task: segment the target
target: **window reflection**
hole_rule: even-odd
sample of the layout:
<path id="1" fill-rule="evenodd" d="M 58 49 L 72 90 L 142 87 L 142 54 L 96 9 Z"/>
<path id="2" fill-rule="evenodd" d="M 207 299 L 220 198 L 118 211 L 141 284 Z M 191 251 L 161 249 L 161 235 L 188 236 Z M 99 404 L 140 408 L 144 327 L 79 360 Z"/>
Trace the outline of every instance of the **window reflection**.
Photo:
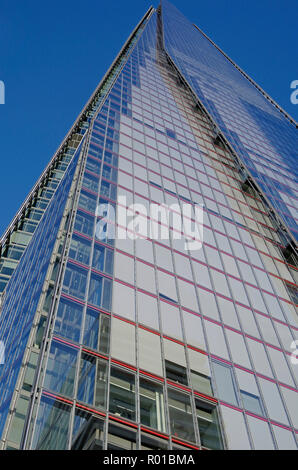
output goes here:
<path id="1" fill-rule="evenodd" d="M 98 350 L 103 353 L 108 354 L 109 352 L 110 322 L 110 318 L 107 316 L 91 308 L 88 308 L 86 313 L 84 333 L 83 344 L 93 349 Z"/>
<path id="2" fill-rule="evenodd" d="M 89 404 L 94 407 L 105 408 L 106 404 L 107 367 L 107 362 L 89 354 L 83 353 L 81 360 L 79 378 L 78 391 L 77 396 L 79 400 Z"/>
<path id="3" fill-rule="evenodd" d="M 75 234 L 74 234 L 71 241 L 69 252 L 69 258 L 70 258 L 86 265 L 89 265 L 90 259 L 91 243 L 87 240 L 81 238 Z"/>
<path id="4" fill-rule="evenodd" d="M 104 421 L 93 416 L 89 413 L 87 413 L 81 410 L 76 410 L 74 421 L 73 438 L 71 449 L 74 450 L 101 450 L 103 447 L 103 435 Z"/>
<path id="5" fill-rule="evenodd" d="M 81 324 L 82 323 L 83 307 L 79 304 L 63 298 L 61 298 L 59 304 L 55 322 L 55 333 L 59 334 L 76 342 L 79 342 L 80 338 Z"/>
<path id="6" fill-rule="evenodd" d="M 86 270 L 72 264 L 68 262 L 66 269 L 64 279 L 63 287 L 63 291 L 71 295 L 80 299 L 84 299 L 85 295 L 87 278 L 87 272 Z"/>
<path id="7" fill-rule="evenodd" d="M 48 361 L 44 384 L 45 388 L 60 394 L 64 394 L 68 396 L 73 396 L 75 371 L 77 356 L 77 349 L 54 340 L 51 345 Z"/>
<path id="8" fill-rule="evenodd" d="M 70 407 L 57 401 L 42 396 L 41 400 L 35 429 L 35 433 L 33 441 L 33 449 L 42 450 L 63 450 L 67 448 L 69 420 L 70 416 Z"/>

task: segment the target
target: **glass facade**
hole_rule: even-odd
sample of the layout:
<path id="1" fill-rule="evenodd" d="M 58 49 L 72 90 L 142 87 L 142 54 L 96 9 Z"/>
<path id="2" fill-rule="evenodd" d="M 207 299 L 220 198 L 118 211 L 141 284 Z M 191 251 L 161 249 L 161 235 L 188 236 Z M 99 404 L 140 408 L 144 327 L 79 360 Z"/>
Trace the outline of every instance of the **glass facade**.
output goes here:
<path id="1" fill-rule="evenodd" d="M 29 220 L 38 225 L 23 255 L 15 247 L 15 258 L 20 260 L 4 292 L 0 322 L 1 339 L 5 342 L 10 359 L 1 366 L 1 448 L 44 449 L 296 449 L 298 428 L 298 366 L 292 362 L 292 344 L 298 337 L 298 318 L 295 303 L 296 267 L 285 258 L 282 241 L 260 194 L 246 186 L 232 151 L 214 136 L 214 122 L 218 124 L 222 133 L 231 143 L 293 235 L 295 231 L 290 185 L 285 199 L 282 187 L 275 186 L 274 163 L 288 173 L 292 161 L 288 154 L 294 149 L 295 129 L 241 73 L 194 27 L 166 1 L 158 10 L 150 9 L 130 38 L 97 108 L 89 119 L 84 140 L 78 148 L 40 221 L 37 209 Z M 153 204 L 171 205 L 169 219 L 186 204 L 203 206 L 203 244 L 199 250 L 186 249 L 183 229 L 170 224 L 168 237 L 140 236 L 137 226 L 148 222 L 144 209 Z M 112 218 L 113 211 L 130 210 L 130 204 L 138 204 L 138 224 L 129 224 L 129 238 L 112 237 L 122 223 Z M 282 157 L 275 158 L 278 124 L 282 133 L 286 128 L 288 137 Z M 247 142 L 261 135 L 266 144 Z M 156 216 L 156 221 L 162 230 L 166 221 Z M 272 157 L 264 157 L 270 141 Z M 196 222 L 191 211 L 187 220 Z M 220 72 L 221 88 L 216 84 Z"/>
<path id="2" fill-rule="evenodd" d="M 191 23 L 167 0 L 163 0 L 164 7 L 163 14 L 165 48 L 195 93 L 231 144 L 279 215 L 289 228 L 296 239 L 298 238 L 297 211 L 297 155 L 298 141 L 297 130 L 294 124 L 282 114 L 278 108 L 257 89 L 255 85 L 244 76 L 239 71 L 222 52 L 218 50 L 202 32 Z"/>

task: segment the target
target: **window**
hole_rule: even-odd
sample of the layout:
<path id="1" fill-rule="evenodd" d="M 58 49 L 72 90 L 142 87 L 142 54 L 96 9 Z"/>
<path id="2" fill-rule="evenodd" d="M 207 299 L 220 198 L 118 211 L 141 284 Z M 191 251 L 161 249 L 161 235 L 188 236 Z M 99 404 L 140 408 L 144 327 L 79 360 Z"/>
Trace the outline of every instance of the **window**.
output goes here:
<path id="1" fill-rule="evenodd" d="M 19 230 L 21 230 L 27 232 L 32 233 L 34 232 L 36 227 L 37 227 L 37 223 L 36 223 L 32 221 L 24 220 L 20 225 Z"/>
<path id="2" fill-rule="evenodd" d="M 86 270 L 72 264 L 68 263 L 66 267 L 63 286 L 63 291 L 71 295 L 80 299 L 84 299 L 85 295 L 86 288 L 87 274 Z"/>
<path id="3" fill-rule="evenodd" d="M 153 382 L 140 378 L 139 392 L 140 394 L 140 419 L 142 424 L 158 430 L 162 432 L 166 432 L 165 421 L 164 403 L 164 399 L 163 386 Z"/>
<path id="4" fill-rule="evenodd" d="M 136 294 L 137 295 L 137 299 L 138 319 L 139 323 L 146 325 L 154 329 L 159 329 L 158 312 L 157 304 L 157 300 L 151 296 L 150 296 L 138 291 Z"/>
<path id="5" fill-rule="evenodd" d="M 105 308 L 107 310 L 111 310 L 111 280 L 95 274 L 96 273 L 92 273 L 90 281 L 88 298 L 88 302 L 96 306 Z"/>
<path id="6" fill-rule="evenodd" d="M 187 374 L 186 368 L 176 363 L 174 363 L 168 360 L 165 360 L 166 376 L 166 377 L 174 382 L 177 382 L 186 385 L 188 385 Z"/>
<path id="7" fill-rule="evenodd" d="M 292 300 L 294 304 L 298 305 L 298 291 L 297 287 L 288 283 L 286 283 L 286 285 L 288 292 L 290 296 L 291 301 Z"/>
<path id="8" fill-rule="evenodd" d="M 163 332 L 165 335 L 183 340 L 182 333 L 181 323 L 180 318 L 180 313 L 178 308 L 173 306 L 166 302 L 160 302 L 160 308 Z"/>
<path id="9" fill-rule="evenodd" d="M 77 213 L 74 226 L 74 230 L 89 236 L 92 237 L 93 235 L 94 222 L 94 218 L 93 217 L 83 213 L 78 210 Z"/>
<path id="10" fill-rule="evenodd" d="M 20 445 L 22 437 L 22 433 L 24 428 L 24 424 L 26 419 L 29 402 L 29 398 L 27 397 L 20 396 L 17 401 L 9 433 L 8 440 L 16 443 Z"/>
<path id="11" fill-rule="evenodd" d="M 206 350 L 206 345 L 203 331 L 202 322 L 201 318 L 199 316 L 183 311 L 183 316 L 185 329 L 186 339 L 188 344 L 198 347 L 200 349 Z"/>
<path id="12" fill-rule="evenodd" d="M 69 422 L 70 416 L 70 407 L 66 405 L 49 398 L 42 397 L 41 400 L 38 413 L 33 442 L 33 449 L 40 450 L 65 450 L 67 447 Z"/>
<path id="13" fill-rule="evenodd" d="M 79 376 L 78 391 L 77 396 L 78 400 L 82 401 L 94 407 L 105 408 L 106 404 L 107 367 L 108 363 L 105 361 L 91 355 L 83 353 L 81 360 Z"/>
<path id="14" fill-rule="evenodd" d="M 220 399 L 227 402 L 238 406 L 238 400 L 236 392 L 236 386 L 234 377 L 232 369 L 229 365 L 217 362 L 218 361 L 213 361 L 213 365 L 215 377 L 215 380 L 217 388 L 217 394 Z"/>
<path id="15" fill-rule="evenodd" d="M 134 289 L 133 289 L 116 281 L 113 284 L 113 301 L 112 305 L 113 309 L 113 312 L 131 320 L 135 321 L 135 293 Z"/>
<path id="16" fill-rule="evenodd" d="M 92 264 L 92 267 L 95 269 L 106 273 L 112 275 L 113 269 L 113 251 L 107 248 L 102 245 L 95 243 L 94 248 Z"/>
<path id="17" fill-rule="evenodd" d="M 224 335 L 223 330 L 221 326 L 209 321 L 204 320 L 206 331 L 207 338 L 209 343 L 210 352 L 215 355 L 225 359 L 229 361 L 229 356 Z"/>
<path id="18" fill-rule="evenodd" d="M 170 420 L 171 434 L 176 437 L 179 437 L 188 441 L 195 442 L 195 437 L 191 405 L 190 401 L 190 397 L 187 395 L 171 389 L 168 389 L 168 396 L 169 410 Z"/>
<path id="19" fill-rule="evenodd" d="M 83 179 L 82 186 L 92 191 L 97 192 L 98 190 L 98 178 L 97 178 L 94 176 L 89 174 L 85 174 Z"/>
<path id="20" fill-rule="evenodd" d="M 23 253 L 24 249 L 24 247 L 12 245 L 10 245 L 4 252 L 3 257 L 6 257 L 12 259 L 19 260 L 21 257 Z"/>
<path id="21" fill-rule="evenodd" d="M 93 172 L 97 174 L 101 173 L 100 172 L 101 163 L 98 161 L 94 159 L 89 156 L 87 159 L 86 165 L 86 169 Z"/>
<path id="22" fill-rule="evenodd" d="M 79 207 L 84 209 L 90 212 L 95 213 L 97 198 L 95 195 L 90 194 L 86 191 L 82 190 L 80 196 L 78 204 Z"/>
<path id="23" fill-rule="evenodd" d="M 74 421 L 73 437 L 71 449 L 74 450 L 101 450 L 103 446 L 103 433 L 104 421 L 93 416 L 92 415 L 81 410 L 76 410 Z"/>
<path id="24" fill-rule="evenodd" d="M 247 416 L 247 418 L 255 450 L 274 450 L 275 448 L 273 441 L 271 432 L 268 424 L 262 420 L 255 418 L 251 416 Z"/>
<path id="25" fill-rule="evenodd" d="M 111 325 L 112 332 L 111 335 L 111 354 L 113 358 L 118 359 L 126 363 L 135 365 L 136 360 L 135 337 L 135 326 L 123 321 L 116 318 L 112 318 Z"/>
<path id="26" fill-rule="evenodd" d="M 141 437 L 141 450 L 161 450 L 168 449 L 168 444 L 167 440 L 164 440 L 150 437 L 142 432 Z"/>
<path id="27" fill-rule="evenodd" d="M 100 195 L 108 198 L 114 200 L 116 199 L 117 187 L 117 186 L 113 184 L 106 181 L 102 180 L 100 192 Z"/>
<path id="28" fill-rule="evenodd" d="M 56 341 L 52 341 L 48 360 L 46 373 L 44 383 L 44 387 L 49 390 L 69 396 L 73 395 L 75 371 L 77 359 L 77 349 Z"/>
<path id="29" fill-rule="evenodd" d="M 223 447 L 218 419 L 217 410 L 215 406 L 204 402 L 200 400 L 195 400 L 196 406 L 196 413 L 201 443 L 202 446 L 212 449 L 222 449 Z"/>
<path id="30" fill-rule="evenodd" d="M 108 435 L 108 441 L 107 450 L 136 450 L 136 434 L 133 430 L 129 429 L 125 426 L 109 424 Z"/>
<path id="31" fill-rule="evenodd" d="M 73 235 L 70 246 L 69 253 L 69 258 L 70 258 L 86 265 L 89 265 L 90 258 L 91 244 L 88 240 L 81 238 L 75 234 L 73 234 Z"/>
<path id="32" fill-rule="evenodd" d="M 63 336 L 76 342 L 80 342 L 80 335 L 82 319 L 83 311 L 83 307 L 79 304 L 63 298 L 61 298 L 59 304 L 55 322 L 55 327 L 54 331 L 59 335 Z"/>
<path id="33" fill-rule="evenodd" d="M 108 354 L 109 352 L 110 320 L 109 317 L 89 307 L 86 312 L 85 324 L 84 333 L 83 344 L 93 349 L 98 350 L 103 353 Z"/>
<path id="34" fill-rule="evenodd" d="M 168 136 L 174 139 L 176 139 L 176 135 L 174 131 L 170 129 L 166 128 L 166 132 Z"/>
<path id="35" fill-rule="evenodd" d="M 107 165 L 103 165 L 103 167 L 102 176 L 107 179 L 113 182 L 117 182 L 117 171 L 113 168 L 112 168 Z"/>
<path id="36" fill-rule="evenodd" d="M 159 336 L 143 329 L 138 328 L 137 330 L 139 341 L 139 365 L 140 369 L 150 372 L 159 376 L 163 376 L 162 360 L 161 349 L 161 342 Z"/>
<path id="37" fill-rule="evenodd" d="M 249 411 L 250 411 L 259 415 L 263 415 L 264 414 L 262 405 L 260 397 L 246 391 L 242 390 L 240 390 L 240 394 L 242 399 L 244 408 Z"/>
<path id="38" fill-rule="evenodd" d="M 212 396 L 213 394 L 210 377 L 207 376 L 198 372 L 191 370 L 190 373 L 192 387 L 199 392 L 205 394 L 209 396 Z"/>
<path id="39" fill-rule="evenodd" d="M 118 369 L 114 367 L 111 367 L 110 386 L 110 403 L 109 408 L 110 412 L 127 419 L 134 420 L 136 416 L 135 407 L 135 376 L 122 370 Z"/>

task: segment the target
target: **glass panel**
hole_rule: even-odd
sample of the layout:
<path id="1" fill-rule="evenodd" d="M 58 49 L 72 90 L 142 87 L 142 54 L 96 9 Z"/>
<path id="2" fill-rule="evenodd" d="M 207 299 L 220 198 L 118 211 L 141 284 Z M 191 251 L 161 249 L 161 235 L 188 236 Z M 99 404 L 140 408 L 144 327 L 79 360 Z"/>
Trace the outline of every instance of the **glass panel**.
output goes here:
<path id="1" fill-rule="evenodd" d="M 240 393 L 243 401 L 243 405 L 246 410 L 250 411 L 259 415 L 264 415 L 260 397 L 246 391 L 240 390 Z"/>
<path id="2" fill-rule="evenodd" d="M 85 295 L 86 288 L 87 276 L 88 272 L 86 270 L 72 264 L 68 262 L 66 268 L 63 285 L 63 291 L 71 295 L 80 299 L 84 299 Z"/>
<path id="3" fill-rule="evenodd" d="M 56 341 L 53 341 L 51 345 L 44 384 L 44 387 L 55 392 L 63 394 L 71 397 L 73 393 L 75 371 L 77 356 L 77 349 L 71 347 Z"/>
<path id="4" fill-rule="evenodd" d="M 127 373 L 117 368 L 111 367 L 110 388 L 110 412 L 128 419 L 135 420 L 135 375 Z"/>
<path id="5" fill-rule="evenodd" d="M 195 442 L 195 437 L 191 405 L 190 401 L 190 397 L 186 395 L 168 388 L 168 398 L 169 408 L 170 422 L 171 434 L 177 437 L 179 437 L 188 441 Z"/>
<path id="6" fill-rule="evenodd" d="M 104 421 L 97 418 L 88 413 L 84 412 L 81 410 L 76 410 L 74 421 L 73 432 L 73 437 L 71 449 L 74 450 L 101 450 L 103 447 L 103 435 Z"/>
<path id="7" fill-rule="evenodd" d="M 95 213 L 97 197 L 96 196 L 91 194 L 86 191 L 82 190 L 80 196 L 78 203 L 78 206 L 90 212 Z"/>
<path id="8" fill-rule="evenodd" d="M 196 412 L 199 430 L 200 437 L 202 446 L 212 449 L 223 449 L 218 420 L 218 417 L 216 407 L 210 404 L 197 400 L 196 401 Z"/>
<path id="9" fill-rule="evenodd" d="M 83 343 L 87 346 L 93 349 L 97 349 L 101 352 L 108 354 L 109 350 L 110 323 L 110 318 L 107 316 L 89 308 L 86 313 L 85 326 L 84 336 Z"/>
<path id="10" fill-rule="evenodd" d="M 109 311 L 111 307 L 111 281 L 108 279 L 94 273 L 92 273 L 89 288 L 88 302 L 99 307 L 102 307 Z"/>
<path id="11" fill-rule="evenodd" d="M 42 450 L 63 450 L 67 448 L 69 420 L 70 416 L 70 407 L 48 398 L 42 396 L 37 419 L 33 444 L 33 449 Z"/>
<path id="12" fill-rule="evenodd" d="M 161 450 L 168 449 L 168 444 L 167 440 L 155 439 L 144 434 L 141 434 L 141 450 Z"/>
<path id="13" fill-rule="evenodd" d="M 82 319 L 83 311 L 83 306 L 69 300 L 60 297 L 60 301 L 55 322 L 55 333 L 70 339 L 76 342 L 80 342 L 80 335 Z"/>
<path id="14" fill-rule="evenodd" d="M 112 275 L 113 269 L 113 251 L 103 246 L 96 243 L 94 246 L 94 250 L 92 263 L 92 267 L 98 270 Z"/>
<path id="15" fill-rule="evenodd" d="M 235 382 L 232 370 L 230 366 L 217 362 L 213 361 L 213 364 L 218 397 L 222 400 L 235 405 L 238 406 L 238 401 L 236 393 Z"/>
<path id="16" fill-rule="evenodd" d="M 141 423 L 148 426 L 156 429 L 162 432 L 166 432 L 165 423 L 164 405 L 164 401 L 163 386 L 157 384 L 144 379 L 140 378 L 140 417 Z"/>
<path id="17" fill-rule="evenodd" d="M 83 179 L 82 186 L 92 191 L 97 192 L 98 188 L 98 179 L 94 176 L 89 174 L 85 174 Z"/>
<path id="18" fill-rule="evenodd" d="M 15 410 L 13 418 L 8 437 L 8 440 L 16 443 L 20 444 L 22 436 L 25 421 L 29 404 L 29 398 L 27 397 L 20 396 L 17 401 Z"/>
<path id="19" fill-rule="evenodd" d="M 90 259 L 91 243 L 87 240 L 80 237 L 75 234 L 73 234 L 72 239 L 70 246 L 69 253 L 69 258 L 70 258 L 86 265 L 89 265 Z"/>
<path id="20" fill-rule="evenodd" d="M 213 394 L 210 377 L 192 370 L 190 372 L 192 387 L 199 392 L 200 392 L 207 395 L 212 396 Z"/>
<path id="21" fill-rule="evenodd" d="M 80 211 L 78 211 L 76 217 L 74 225 L 74 230 L 89 236 L 92 237 L 93 235 L 94 222 L 94 218 Z"/>
<path id="22" fill-rule="evenodd" d="M 99 307 L 101 306 L 102 294 L 102 290 L 103 278 L 93 273 L 92 272 L 89 287 L 88 302 L 95 305 Z"/>
<path id="23" fill-rule="evenodd" d="M 107 362 L 90 355 L 83 353 L 82 355 L 80 368 L 78 390 L 77 396 L 79 400 L 89 404 L 92 406 L 105 408 L 106 402 L 107 367 Z"/>
<path id="24" fill-rule="evenodd" d="M 117 426 L 110 424 L 109 425 L 108 440 L 108 444 L 107 449 L 120 450 L 136 450 L 136 433 L 126 427 L 122 426 Z"/>
<path id="25" fill-rule="evenodd" d="M 39 354 L 34 352 L 31 352 L 29 361 L 28 362 L 23 383 L 23 389 L 29 391 L 31 391 L 34 379 L 36 367 L 37 365 Z"/>
<path id="26" fill-rule="evenodd" d="M 168 360 L 165 360 L 166 376 L 169 379 L 175 382 L 182 383 L 180 384 L 188 385 L 187 375 L 186 368 L 176 363 L 174 363 Z"/>

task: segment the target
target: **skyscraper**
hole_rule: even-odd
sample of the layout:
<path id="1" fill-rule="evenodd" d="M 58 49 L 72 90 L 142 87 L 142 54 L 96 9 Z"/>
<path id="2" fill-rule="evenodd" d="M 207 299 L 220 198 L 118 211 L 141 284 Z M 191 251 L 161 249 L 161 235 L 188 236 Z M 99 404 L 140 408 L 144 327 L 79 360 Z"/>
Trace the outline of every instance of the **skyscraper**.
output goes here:
<path id="1" fill-rule="evenodd" d="M 137 25 L 5 233 L 1 240 L 0 277 L 1 301 L 0 336 L 5 352 L 0 369 L 0 432 L 2 449 L 296 449 L 298 428 L 298 346 L 296 221 L 295 174 L 298 143 L 296 123 L 196 26 L 192 24 L 166 0 L 157 9 L 151 8 Z"/>

